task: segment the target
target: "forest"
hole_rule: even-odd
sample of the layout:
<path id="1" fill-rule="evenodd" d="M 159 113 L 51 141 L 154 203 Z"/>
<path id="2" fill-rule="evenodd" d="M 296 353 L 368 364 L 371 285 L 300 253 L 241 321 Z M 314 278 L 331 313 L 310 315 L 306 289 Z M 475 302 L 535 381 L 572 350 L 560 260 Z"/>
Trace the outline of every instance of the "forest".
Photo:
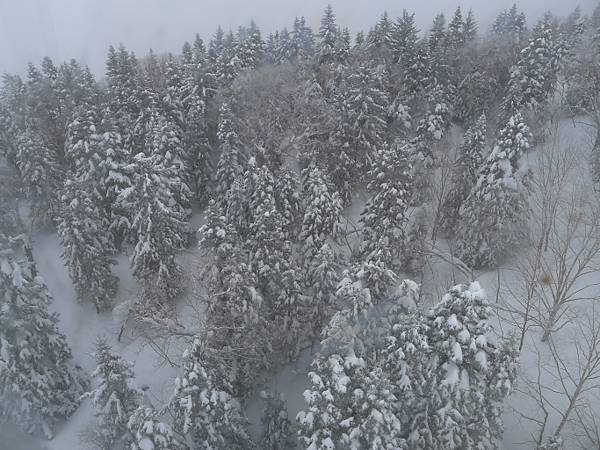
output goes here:
<path id="1" fill-rule="evenodd" d="M 600 324 L 595 315 L 600 288 L 600 7 L 585 15 L 578 6 L 565 18 L 548 13 L 528 20 L 517 4 L 497 15 L 491 27 L 480 26 L 474 11 L 457 8 L 452 16 L 436 15 L 428 29 L 418 30 L 413 12 L 392 18 L 384 12 L 368 31 L 351 34 L 328 5 L 314 30 L 303 17 L 266 36 L 253 21 L 235 31 L 218 28 L 206 44 L 197 34 L 176 53 L 135 55 L 124 43 L 108 47 L 105 74 L 94 74 L 80 61 L 30 63 L 22 75 L 4 73 L 0 90 L 0 422 L 33 436 L 39 448 L 99 450 L 334 450 L 596 449 L 600 447 Z"/>

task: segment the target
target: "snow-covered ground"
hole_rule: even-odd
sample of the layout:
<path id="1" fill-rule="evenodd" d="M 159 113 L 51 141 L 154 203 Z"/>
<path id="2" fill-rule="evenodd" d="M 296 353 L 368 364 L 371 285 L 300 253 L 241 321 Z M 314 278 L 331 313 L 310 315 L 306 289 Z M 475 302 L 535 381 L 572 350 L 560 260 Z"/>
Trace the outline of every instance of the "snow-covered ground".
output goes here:
<path id="1" fill-rule="evenodd" d="M 40 271 L 54 299 L 51 309 L 60 314 L 60 328 L 66 335 L 73 351 L 75 361 L 89 373 L 95 368 L 92 354 L 97 337 L 105 337 L 117 352 L 134 365 L 137 384 L 149 386 L 150 400 L 161 406 L 169 398 L 178 369 L 164 362 L 142 338 L 133 338 L 126 333 L 120 343 L 117 339 L 123 320 L 122 308 L 117 307 L 113 314 L 97 315 L 92 305 L 79 303 L 61 256 L 61 246 L 55 234 L 43 233 L 33 237 L 34 254 Z M 79 441 L 80 432 L 93 422 L 93 412 L 89 403 L 85 402 L 67 423 L 57 429 L 56 436 L 51 442 L 36 441 L 9 427 L 1 428 L 0 450 L 43 450 L 68 450 L 82 448 Z M 288 402 L 289 415 L 292 419 L 305 405 L 301 394 L 307 386 L 307 372 L 315 349 L 306 349 L 298 361 L 276 371 L 266 388 L 283 392 Z M 517 392 L 508 400 L 505 415 L 506 430 L 504 438 L 504 448 L 511 450 L 532 448 L 531 439 L 537 426 L 522 417 L 521 413 L 536 415 L 535 406 L 530 399 Z M 523 258 L 523 253 L 506 262 L 503 269 L 482 272 L 474 275 L 488 294 L 489 301 L 495 304 L 498 291 L 500 304 L 509 305 L 511 301 L 506 288 L 519 289 L 519 276 L 508 268 L 513 267 Z M 561 146 L 571 146 L 578 154 L 578 161 L 584 167 L 590 147 L 586 127 L 569 120 L 562 120 L 558 129 Z M 543 362 L 548 360 L 548 346 L 542 343 L 540 329 L 532 329 L 527 336 L 521 359 L 521 373 L 527 377 L 536 377 L 538 365 L 538 350 Z M 424 289 L 432 300 L 449 287 L 450 280 L 460 281 L 447 262 L 434 258 Z M 136 286 L 130 270 L 127 255 L 119 256 L 115 271 L 120 280 L 117 302 L 122 306 L 136 294 Z M 247 413 L 251 423 L 251 432 L 256 435 L 260 432 L 260 415 L 262 407 L 258 390 L 247 403 Z M 570 337 L 580 326 L 575 323 L 562 329 L 557 337 L 565 354 L 572 354 Z M 196 271 L 201 261 L 194 249 L 182 256 L 181 261 Z M 355 223 L 364 203 L 364 198 L 360 198 L 347 212 L 350 219 Z M 590 314 L 591 302 L 584 302 L 578 306 L 577 314 L 583 317 Z M 498 331 L 506 334 L 511 331 L 511 324 L 499 320 Z M 202 224 L 201 214 L 195 213 L 193 223 L 195 229 Z M 535 174 L 536 151 L 528 155 Z M 549 428 L 558 421 L 555 413 L 549 417 Z M 499 270 L 503 288 L 497 291 L 497 283 Z M 186 301 L 182 300 L 180 308 L 185 309 Z M 181 349 L 175 347 L 172 351 L 176 355 Z M 446 243 L 440 242 L 438 246 L 443 250 Z M 557 397 L 557 404 L 564 400 Z"/>

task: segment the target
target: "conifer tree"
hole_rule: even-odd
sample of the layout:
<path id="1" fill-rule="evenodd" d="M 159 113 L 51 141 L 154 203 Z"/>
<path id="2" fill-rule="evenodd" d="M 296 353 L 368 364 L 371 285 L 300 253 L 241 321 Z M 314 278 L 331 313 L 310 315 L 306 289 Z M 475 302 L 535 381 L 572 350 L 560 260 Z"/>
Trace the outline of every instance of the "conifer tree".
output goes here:
<path id="1" fill-rule="evenodd" d="M 338 266 L 335 255 L 330 246 L 325 243 L 318 250 L 309 260 L 308 275 L 308 284 L 311 288 L 312 295 L 307 314 L 307 322 L 312 325 L 312 334 L 314 338 L 318 338 L 325 322 L 330 315 L 335 301 L 338 283 L 339 283 Z"/>
<path id="2" fill-rule="evenodd" d="M 186 437 L 186 442 L 191 448 L 204 449 L 226 448 L 231 450 L 253 448 L 246 430 L 247 421 L 242 414 L 239 403 L 225 391 L 219 385 L 213 374 L 209 373 L 202 358 L 202 346 L 197 338 L 191 347 L 185 351 L 183 358 L 184 362 L 182 377 L 176 379 L 174 396 L 171 403 L 175 416 L 174 429 Z"/>
<path id="3" fill-rule="evenodd" d="M 67 419 L 79 406 L 81 394 L 88 388 L 88 380 L 79 367 L 73 365 L 71 351 L 64 336 L 58 329 L 59 315 L 49 313 L 48 309 L 51 299 L 47 289 L 40 278 L 35 275 L 35 269 L 20 262 L 9 236 L 0 234 L 0 355 L 0 417 L 15 423 L 28 433 L 42 433 L 49 438 L 53 438 L 53 429 L 56 424 Z"/>
<path id="4" fill-rule="evenodd" d="M 132 436 L 132 442 L 130 450 L 174 450 L 178 448 L 174 438 L 172 429 L 169 425 L 161 421 L 157 412 L 151 406 L 141 406 L 131 414 L 128 423 L 128 429 Z"/>
<path id="5" fill-rule="evenodd" d="M 119 205 L 130 212 L 132 233 L 134 237 L 135 246 L 130 260 L 134 275 L 147 289 L 147 294 L 153 294 L 158 300 L 162 296 L 172 298 L 180 292 L 180 269 L 175 260 L 175 254 L 186 242 L 186 228 L 184 212 L 174 203 L 170 182 L 173 176 L 172 167 L 165 167 L 157 155 L 147 157 L 139 153 L 134 158 L 132 171 L 135 175 L 131 187 L 121 192 L 117 200 Z"/>
<path id="6" fill-rule="evenodd" d="M 317 166 L 311 166 L 303 171 L 304 182 L 303 183 L 303 198 L 306 206 L 304 215 L 302 221 L 300 236 L 304 244 L 305 252 L 311 255 L 323 246 L 328 238 L 332 238 L 335 240 L 340 230 L 340 220 L 342 212 L 342 204 L 339 196 L 325 174 Z"/>
<path id="7" fill-rule="evenodd" d="M 495 265 L 499 259 L 527 236 L 528 198 L 529 173 L 524 156 L 529 147 L 529 130 L 520 113 L 516 113 L 509 120 L 505 127 L 501 130 L 491 153 L 481 167 L 475 184 L 460 209 L 460 219 L 457 226 L 456 239 L 457 256 L 465 263 L 475 267 L 483 267 Z"/>
<path id="8" fill-rule="evenodd" d="M 73 181 L 67 180 L 62 196 L 63 206 L 61 210 L 60 219 L 57 225 L 59 237 L 64 248 L 63 255 L 70 275 L 80 299 L 89 301 L 93 303 L 98 313 L 110 310 L 117 288 L 118 279 L 111 272 L 111 265 L 115 264 L 111 258 L 115 252 L 108 229 L 106 220 L 101 213 L 100 206 L 89 192 L 89 186 L 83 181 Z"/>
<path id="9" fill-rule="evenodd" d="M 216 182 L 216 192 L 219 197 L 221 203 L 224 205 L 225 195 L 230 188 L 234 181 L 243 171 L 246 156 L 244 147 L 239 136 L 234 115 L 229 105 L 225 102 L 220 109 L 217 137 L 219 143 L 220 157 L 217 165 Z"/>
<path id="10" fill-rule="evenodd" d="M 92 375 L 98 380 L 98 386 L 85 394 L 84 398 L 90 398 L 96 411 L 97 423 L 90 432 L 88 437 L 100 450 L 127 449 L 132 443 L 134 438 L 129 431 L 128 424 L 130 417 L 138 408 L 143 392 L 136 387 L 133 381 L 134 375 L 130 365 L 119 356 L 114 354 L 111 347 L 102 339 L 97 342 L 95 356 L 97 366 Z"/>
<path id="11" fill-rule="evenodd" d="M 477 282 L 468 286 L 456 286 L 450 290 L 426 317 L 429 331 L 428 342 L 432 353 L 430 357 L 431 370 L 425 387 L 430 390 L 426 412 L 414 416 L 413 427 L 409 441 L 412 447 L 420 449 L 431 448 L 449 449 L 470 448 L 492 448 L 502 434 L 502 401 L 510 392 L 516 380 L 517 354 L 509 341 L 499 346 L 493 344 L 492 328 L 489 322 L 491 312 L 484 293 Z"/>
<path id="12" fill-rule="evenodd" d="M 386 92 L 387 80 L 387 74 L 382 66 L 374 67 L 366 64 L 362 64 L 351 71 L 346 80 L 346 85 L 340 93 L 339 106 L 341 117 L 339 128 L 334 137 L 339 149 L 339 154 L 333 156 L 337 159 L 337 169 L 332 174 L 333 180 L 344 200 L 349 202 L 352 185 L 361 179 L 370 168 L 374 155 L 383 146 L 387 124 L 387 115 L 390 102 Z"/>
<path id="13" fill-rule="evenodd" d="M 458 156 L 452 172 L 451 187 L 447 196 L 442 206 L 442 229 L 448 233 L 453 233 L 460 218 L 460 208 L 469 195 L 477 179 L 478 175 L 483 159 L 483 149 L 485 144 L 486 134 L 486 115 L 481 115 L 477 122 L 470 127 L 465 133 L 463 143 L 458 150 Z"/>
<path id="14" fill-rule="evenodd" d="M 320 44 L 319 57 L 319 62 L 322 64 L 329 64 L 335 60 L 336 47 L 336 43 L 338 39 L 338 31 L 336 23 L 336 19 L 331 5 L 328 5 L 324 12 L 323 17 L 322 15 L 319 31 Z"/>
<path id="15" fill-rule="evenodd" d="M 372 195 L 362 214 L 361 221 L 363 225 L 361 252 L 365 261 L 375 261 L 380 262 L 387 268 L 393 270 L 398 267 L 398 260 L 405 234 L 406 212 L 411 194 L 411 167 L 407 155 L 408 144 L 401 144 L 396 146 L 385 146 L 377 152 L 373 167 L 369 174 L 370 181 L 368 188 Z"/>
<path id="16" fill-rule="evenodd" d="M 262 428 L 262 433 L 259 445 L 261 449 L 267 450 L 292 449 L 296 448 L 295 426 L 288 418 L 287 407 L 283 395 L 277 392 L 271 393 L 263 391 L 261 394 L 264 404 L 261 420 Z"/>
<path id="17" fill-rule="evenodd" d="M 565 52 L 563 44 L 555 39 L 551 18 L 545 17 L 534 29 L 528 45 L 521 52 L 516 65 L 511 68 L 507 91 L 501 107 L 507 118 L 515 109 L 524 108 L 536 110 L 545 104 L 555 89 L 560 64 Z"/>

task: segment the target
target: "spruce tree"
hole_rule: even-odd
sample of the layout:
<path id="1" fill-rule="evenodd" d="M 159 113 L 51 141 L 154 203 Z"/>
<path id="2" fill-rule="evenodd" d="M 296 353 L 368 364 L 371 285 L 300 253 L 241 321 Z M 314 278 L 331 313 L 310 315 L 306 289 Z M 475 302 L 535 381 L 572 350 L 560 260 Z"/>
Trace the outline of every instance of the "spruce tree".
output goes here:
<path id="1" fill-rule="evenodd" d="M 308 306 L 307 321 L 312 327 L 312 336 L 317 339 L 324 325 L 330 315 L 335 301 L 338 283 L 339 283 L 338 266 L 335 255 L 331 248 L 328 244 L 323 244 L 309 261 L 308 274 L 308 284 L 312 291 L 311 301 Z"/>
<path id="2" fill-rule="evenodd" d="M 481 167 L 477 180 L 459 211 L 460 219 L 457 226 L 456 237 L 456 254 L 465 263 L 475 267 L 486 267 L 495 265 L 506 252 L 524 240 L 527 236 L 529 170 L 526 165 L 525 154 L 529 147 L 529 130 L 520 113 L 516 113 L 509 120 L 505 127 L 501 130 L 491 153 Z"/>
<path id="3" fill-rule="evenodd" d="M 35 275 L 35 269 L 21 262 L 16 249 L 12 248 L 14 241 L 0 233 L 0 355 L 0 418 L 13 422 L 29 433 L 43 433 L 49 438 L 53 438 L 53 429 L 56 424 L 67 419 L 79 406 L 81 394 L 88 388 L 89 383 L 79 367 L 73 365 L 71 351 L 65 337 L 58 329 L 59 316 L 49 312 L 50 294 L 40 278 Z"/>
<path id="4" fill-rule="evenodd" d="M 138 408 L 143 392 L 136 387 L 133 381 L 134 375 L 130 365 L 119 356 L 114 354 L 110 345 L 105 340 L 101 339 L 97 342 L 95 356 L 97 366 L 92 375 L 99 381 L 97 387 L 86 393 L 83 398 L 90 398 L 96 411 L 95 416 L 98 421 L 87 437 L 100 450 L 127 449 L 132 444 L 134 438 L 129 431 L 128 424 L 130 417 Z"/>

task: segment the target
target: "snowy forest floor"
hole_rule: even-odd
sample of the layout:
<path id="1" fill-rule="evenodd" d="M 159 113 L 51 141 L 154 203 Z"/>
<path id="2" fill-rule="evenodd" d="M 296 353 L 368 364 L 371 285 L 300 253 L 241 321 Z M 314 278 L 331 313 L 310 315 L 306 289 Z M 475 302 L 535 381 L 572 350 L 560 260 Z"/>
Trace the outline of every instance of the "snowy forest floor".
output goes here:
<path id="1" fill-rule="evenodd" d="M 170 365 L 141 337 L 125 333 L 120 341 L 117 340 L 124 320 L 123 308 L 116 307 L 112 314 L 97 315 L 92 305 L 78 303 L 75 291 L 61 258 L 62 248 L 55 233 L 45 232 L 32 236 L 34 255 L 40 271 L 54 299 L 51 309 L 60 314 L 60 328 L 66 335 L 73 351 L 75 361 L 89 373 L 94 369 L 92 354 L 97 337 L 104 337 L 123 358 L 132 363 L 138 386 L 149 386 L 149 399 L 158 406 L 164 404 L 172 393 L 174 379 L 179 373 L 179 369 Z M 93 422 L 93 412 L 89 403 L 85 402 L 67 423 L 60 427 L 52 441 L 37 441 L 10 428 L 3 428 L 0 450 L 62 450 L 83 448 L 80 442 L 80 433 Z M 537 424 L 525 419 L 525 415 L 538 416 L 537 405 L 519 389 L 508 400 L 504 416 L 505 421 L 504 448 L 511 450 L 535 448 L 531 440 L 537 429 Z M 514 269 L 532 249 L 524 248 L 521 252 L 503 263 L 503 268 L 476 273 L 475 277 L 486 291 L 491 304 L 500 311 L 509 307 L 521 285 L 520 275 Z M 285 394 L 291 418 L 305 407 L 302 394 L 308 383 L 307 374 L 315 348 L 304 350 L 298 361 L 281 368 L 273 374 L 266 388 L 275 389 Z M 564 119 L 554 132 L 560 146 L 576 151 L 579 167 L 575 169 L 574 178 L 579 178 L 579 174 L 587 172 L 590 143 L 586 128 L 575 121 Z M 455 282 L 462 282 L 446 261 L 432 257 L 424 278 L 422 290 L 424 308 L 440 297 Z M 533 327 L 527 334 L 521 358 L 520 378 L 532 379 L 538 376 L 538 361 L 549 362 L 548 348 L 541 340 L 541 330 Z M 125 305 L 136 293 L 136 286 L 130 270 L 127 255 L 120 255 L 115 270 L 120 279 L 117 305 Z M 555 337 L 565 355 L 574 355 L 570 336 L 580 331 L 580 321 L 573 320 L 558 332 Z M 261 401 L 257 392 L 246 404 L 247 414 L 251 422 L 251 431 L 257 435 L 260 430 Z M 198 251 L 194 248 L 179 258 L 188 270 L 196 270 L 203 263 Z M 514 330 L 515 324 L 511 317 L 500 313 L 497 326 L 499 332 L 507 334 Z M 580 303 L 570 311 L 578 318 L 590 315 L 593 301 Z M 350 221 L 357 222 L 363 200 L 359 200 L 348 212 Z M 180 315 L 185 316 L 189 305 L 185 296 L 178 303 Z M 536 155 L 544 148 L 531 152 L 528 156 L 535 176 Z M 192 225 L 197 228 L 202 224 L 202 212 L 195 212 Z M 168 350 L 170 355 L 181 355 L 182 347 L 176 345 Z M 548 371 L 542 371 L 543 383 L 553 383 Z M 436 246 L 446 252 L 450 244 L 440 240 Z M 550 425 L 558 420 L 555 413 L 549 416 Z M 600 291 L 596 287 L 589 297 L 600 296 Z M 557 405 L 565 399 L 556 396 Z M 600 271 L 592 276 L 600 279 Z"/>

